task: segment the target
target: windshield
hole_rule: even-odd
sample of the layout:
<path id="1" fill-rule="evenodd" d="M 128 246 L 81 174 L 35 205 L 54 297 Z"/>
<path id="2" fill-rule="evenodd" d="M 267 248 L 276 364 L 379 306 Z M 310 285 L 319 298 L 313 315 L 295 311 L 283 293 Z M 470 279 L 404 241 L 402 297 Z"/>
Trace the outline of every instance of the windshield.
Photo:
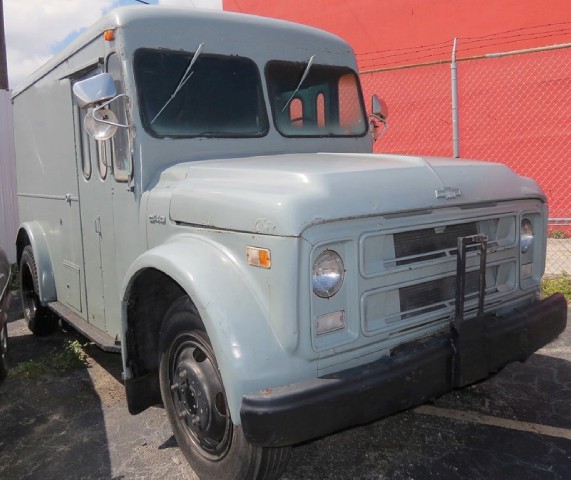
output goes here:
<path id="1" fill-rule="evenodd" d="M 160 137 L 253 137 L 265 135 L 268 129 L 268 123 L 262 93 L 260 77 L 255 63 L 248 59 L 235 56 L 210 55 L 203 53 L 177 52 L 162 50 L 140 49 L 135 53 L 134 68 L 142 119 L 145 127 L 152 135 Z"/>
<path id="2" fill-rule="evenodd" d="M 284 136 L 364 136 L 368 130 L 358 78 L 354 71 L 347 67 L 331 66 L 312 64 L 313 56 L 308 63 L 299 62 L 270 61 L 265 69 L 273 117 L 277 130 Z"/>

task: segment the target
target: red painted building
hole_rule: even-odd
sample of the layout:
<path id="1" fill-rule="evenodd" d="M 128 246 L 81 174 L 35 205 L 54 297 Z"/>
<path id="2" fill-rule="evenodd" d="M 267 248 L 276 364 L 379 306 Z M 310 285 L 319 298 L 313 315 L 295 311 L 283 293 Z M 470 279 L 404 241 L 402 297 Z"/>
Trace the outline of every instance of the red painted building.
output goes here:
<path id="1" fill-rule="evenodd" d="M 517 172 L 537 180 L 548 196 L 552 229 L 562 228 L 571 233 L 571 0 L 398 0 L 381 2 L 377 0 L 224 0 L 224 9 L 284 19 L 317 27 L 339 35 L 352 45 L 356 53 L 366 99 L 376 92 L 389 104 L 389 130 L 375 145 L 375 151 L 442 156 L 452 156 L 451 85 L 450 61 L 454 41 L 457 37 L 460 156 L 506 163 Z M 495 56 L 491 53 L 541 49 L 541 51 Z"/>
<path id="2" fill-rule="evenodd" d="M 352 45 L 363 69 L 446 59 L 450 58 L 453 37 L 459 37 L 458 52 L 460 56 L 469 56 L 571 42 L 571 2 L 567 0 L 395 0 L 382 2 L 378 0 L 223 0 L 224 10 L 255 14 L 284 19 L 317 27 L 339 35 Z"/>

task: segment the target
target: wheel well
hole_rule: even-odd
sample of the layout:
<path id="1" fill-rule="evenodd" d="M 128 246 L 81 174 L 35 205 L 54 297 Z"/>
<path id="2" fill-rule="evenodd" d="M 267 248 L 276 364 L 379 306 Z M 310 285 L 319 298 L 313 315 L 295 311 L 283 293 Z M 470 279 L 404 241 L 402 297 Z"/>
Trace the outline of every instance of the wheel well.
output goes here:
<path id="1" fill-rule="evenodd" d="M 159 361 L 159 335 L 164 315 L 174 300 L 186 293 L 171 277 L 155 269 L 149 268 L 139 272 L 133 281 L 128 294 L 127 312 L 126 353 L 126 365 L 131 370 L 132 378 L 125 381 L 129 411 L 133 414 L 139 413 L 151 406 L 161 403 L 158 369 Z"/>
<path id="2" fill-rule="evenodd" d="M 21 259 L 22 253 L 24 249 L 26 246 L 31 244 L 30 240 L 27 233 L 24 229 L 20 229 L 18 233 L 16 242 L 17 252 L 17 263 L 19 266 Z"/>
<path id="3" fill-rule="evenodd" d="M 159 357 L 159 334 L 164 315 L 174 300 L 185 294 L 184 290 L 170 277 L 162 272 L 155 269 L 149 268 L 140 272 L 134 280 L 130 291 L 127 309 L 127 343 L 128 365 L 136 378 L 158 371 Z"/>

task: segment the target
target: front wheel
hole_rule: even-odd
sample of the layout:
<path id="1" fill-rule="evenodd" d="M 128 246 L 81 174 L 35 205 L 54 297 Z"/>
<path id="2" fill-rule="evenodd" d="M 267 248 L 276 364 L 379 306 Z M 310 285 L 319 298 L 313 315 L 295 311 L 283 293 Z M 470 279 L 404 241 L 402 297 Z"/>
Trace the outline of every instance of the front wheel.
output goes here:
<path id="1" fill-rule="evenodd" d="M 233 424 L 228 407 L 222 380 L 211 344 L 197 311 L 188 297 L 180 297 L 165 314 L 160 334 L 160 363 L 159 372 L 161 392 L 165 408 L 177 442 L 196 474 L 202 479 L 270 480 L 279 478 L 287 466 L 291 448 L 266 448 L 253 445 L 247 442 L 240 427 Z"/>

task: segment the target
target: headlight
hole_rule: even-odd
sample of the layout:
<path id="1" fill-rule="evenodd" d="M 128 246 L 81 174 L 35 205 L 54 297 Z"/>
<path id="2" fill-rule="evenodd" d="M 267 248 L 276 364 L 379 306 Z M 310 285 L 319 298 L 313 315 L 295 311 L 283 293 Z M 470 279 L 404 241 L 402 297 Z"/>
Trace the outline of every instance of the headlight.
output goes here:
<path id="1" fill-rule="evenodd" d="M 532 248 L 533 242 L 534 237 L 533 228 L 531 221 L 527 219 L 522 219 L 521 223 L 520 236 L 520 245 L 521 253 L 524 254 L 528 252 Z"/>
<path id="2" fill-rule="evenodd" d="M 312 273 L 312 284 L 314 293 L 321 298 L 329 298 L 335 295 L 341 287 L 344 279 L 344 266 L 341 257 L 335 252 L 331 250 L 324 250 L 317 258 L 313 266 Z"/>

